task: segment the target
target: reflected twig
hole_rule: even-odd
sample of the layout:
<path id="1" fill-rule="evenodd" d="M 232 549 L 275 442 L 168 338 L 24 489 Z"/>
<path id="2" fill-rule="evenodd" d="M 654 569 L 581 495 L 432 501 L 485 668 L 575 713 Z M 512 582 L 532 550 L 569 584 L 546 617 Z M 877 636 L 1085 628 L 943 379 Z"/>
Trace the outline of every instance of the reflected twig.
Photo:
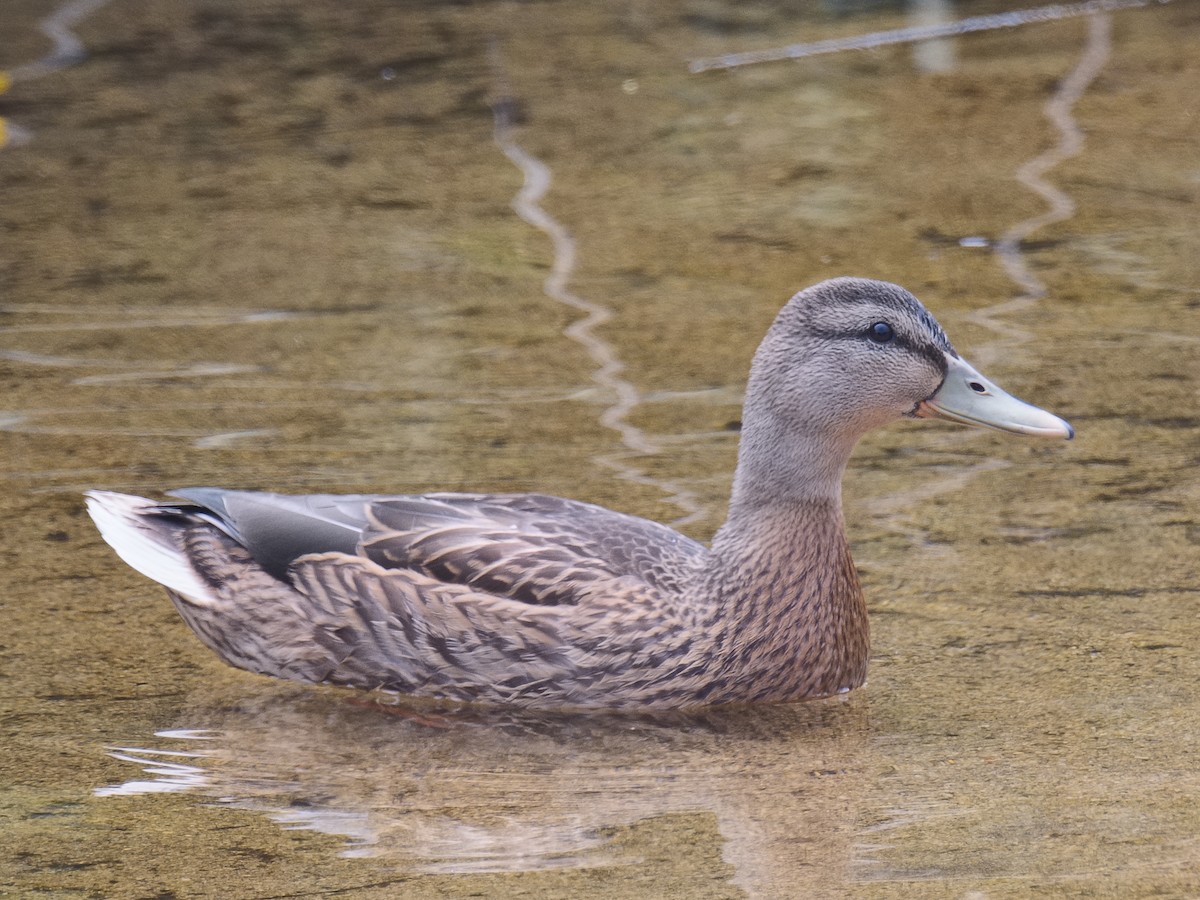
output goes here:
<path id="1" fill-rule="evenodd" d="M 668 495 L 668 501 L 685 512 L 672 524 L 681 525 L 699 519 L 704 512 L 694 493 L 672 482 L 652 477 L 627 461 L 634 456 L 659 453 L 659 447 L 639 428 L 628 421 L 629 414 L 644 401 L 636 386 L 621 375 L 625 367 L 612 344 L 597 335 L 595 330 L 612 318 L 611 308 L 574 294 L 568 287 L 576 263 L 576 244 L 569 231 L 539 204 L 552 184 L 552 175 L 548 166 L 521 147 L 515 136 L 518 104 L 506 77 L 498 45 L 493 41 L 490 48 L 497 89 L 492 103 L 494 120 L 494 141 L 501 151 L 521 172 L 525 180 L 510 204 L 520 218 L 545 234 L 553 245 L 551 269 L 543 284 L 543 291 L 549 297 L 585 315 L 564 329 L 564 335 L 582 346 L 597 366 L 592 375 L 593 381 L 615 398 L 598 419 L 604 427 L 617 432 L 627 452 L 594 456 L 596 462 L 615 472 L 623 480 L 657 489 Z"/>
<path id="2" fill-rule="evenodd" d="M 39 22 L 39 30 L 54 43 L 51 51 L 35 61 L 16 67 L 6 73 L 0 70 L 0 94 L 12 83 L 36 79 L 82 61 L 86 56 L 84 45 L 71 29 L 87 16 L 107 4 L 110 0 L 69 0 Z M 7 146 L 18 146 L 28 142 L 32 136 L 30 132 L 10 123 L 0 116 L 0 148 Z"/>
<path id="3" fill-rule="evenodd" d="M 1044 179 L 1045 174 L 1063 161 L 1081 153 L 1085 137 L 1072 115 L 1073 108 L 1107 62 L 1110 52 L 1111 18 L 1104 13 L 1092 17 L 1088 23 L 1088 37 L 1078 63 L 1062 81 L 1044 107 L 1045 115 L 1059 131 L 1060 139 L 1054 146 L 1024 163 L 1015 174 L 1016 180 L 1048 201 L 1050 209 L 1013 225 L 998 242 L 995 251 L 1009 276 L 1024 291 L 1021 295 L 972 312 L 966 318 L 1000 336 L 978 347 L 973 355 L 978 363 L 987 364 L 1004 356 L 1014 347 L 1030 341 L 1032 334 L 1011 320 L 1015 315 L 1028 313 L 1046 293 L 1045 285 L 1032 273 L 1021 252 L 1022 243 L 1038 229 L 1073 217 L 1076 207 L 1068 194 Z M 866 504 L 872 515 L 880 519 L 889 530 L 900 532 L 914 542 L 922 540 L 927 530 L 895 519 L 893 514 L 918 502 L 946 492 L 958 490 L 981 475 L 1010 465 L 1002 460 L 990 459 L 954 471 L 936 480 Z M 961 433 L 947 439 L 956 443 L 972 439 L 971 433 Z"/>
<path id="4" fill-rule="evenodd" d="M 976 32 L 1021 26 L 1170 2 L 1172 0 L 1086 0 L 1071 4 L 1055 4 L 1003 13 L 971 17 L 950 22 L 896 29 L 852 36 L 693 60 L 688 66 L 692 73 L 726 69 L 761 63 L 803 58 L 853 50 L 873 49 L 884 46 L 925 41 Z"/>

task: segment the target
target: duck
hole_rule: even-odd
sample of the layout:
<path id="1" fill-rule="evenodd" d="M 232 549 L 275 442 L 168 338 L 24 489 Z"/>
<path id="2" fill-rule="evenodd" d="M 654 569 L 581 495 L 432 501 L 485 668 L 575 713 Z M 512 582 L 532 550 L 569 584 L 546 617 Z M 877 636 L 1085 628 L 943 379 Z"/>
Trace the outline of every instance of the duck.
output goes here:
<path id="1" fill-rule="evenodd" d="M 937 419 L 1024 435 L 1070 439 L 1075 432 L 1064 419 L 1003 392 L 955 351 L 941 326 L 913 294 L 889 282 L 847 277 L 824 281 L 795 294 L 780 311 L 754 355 L 746 389 L 737 461 L 726 520 L 707 546 L 663 524 L 578 501 L 539 494 L 297 495 L 205 487 L 174 490 L 159 501 L 101 490 L 86 492 L 87 508 L 102 537 L 125 563 L 165 587 L 177 610 L 202 642 L 231 666 L 278 678 L 487 705 L 565 709 L 651 709 L 808 700 L 844 693 L 865 683 L 870 649 L 867 605 L 846 536 L 840 489 L 852 450 L 866 432 L 900 419 Z"/>

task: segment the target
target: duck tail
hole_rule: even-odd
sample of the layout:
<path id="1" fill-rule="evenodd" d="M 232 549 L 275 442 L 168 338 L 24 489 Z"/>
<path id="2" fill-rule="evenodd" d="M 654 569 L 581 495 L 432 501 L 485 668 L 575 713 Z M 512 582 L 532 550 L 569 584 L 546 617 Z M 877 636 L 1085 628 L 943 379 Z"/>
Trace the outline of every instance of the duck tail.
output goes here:
<path id="1" fill-rule="evenodd" d="M 219 601 L 213 586 L 196 571 L 182 547 L 179 538 L 184 523 L 176 516 L 172 516 L 158 503 L 141 497 L 105 491 L 92 490 L 85 493 L 88 511 L 103 538 L 123 561 L 139 572 L 198 606 L 213 606 Z"/>

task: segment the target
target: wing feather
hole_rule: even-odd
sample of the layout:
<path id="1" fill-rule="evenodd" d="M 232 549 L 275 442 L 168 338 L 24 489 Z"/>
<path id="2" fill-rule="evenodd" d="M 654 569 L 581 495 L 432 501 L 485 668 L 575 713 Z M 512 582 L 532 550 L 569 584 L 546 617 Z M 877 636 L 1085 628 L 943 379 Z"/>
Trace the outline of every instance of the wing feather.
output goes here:
<path id="1" fill-rule="evenodd" d="M 588 504 L 537 494 L 505 495 L 433 494 L 416 497 L 379 498 L 370 504 L 360 547 L 361 555 L 387 568 L 408 568 L 444 582 L 467 585 L 473 589 L 536 605 L 576 604 L 615 588 L 627 590 L 632 579 L 662 593 L 673 594 L 703 562 L 706 548 L 663 525 Z"/>

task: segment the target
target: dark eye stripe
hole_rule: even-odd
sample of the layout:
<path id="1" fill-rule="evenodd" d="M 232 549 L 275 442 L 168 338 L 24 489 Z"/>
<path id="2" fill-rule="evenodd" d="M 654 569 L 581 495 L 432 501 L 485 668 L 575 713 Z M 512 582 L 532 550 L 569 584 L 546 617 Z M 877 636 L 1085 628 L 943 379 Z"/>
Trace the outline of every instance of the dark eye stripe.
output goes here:
<path id="1" fill-rule="evenodd" d="M 944 350 L 929 343 L 915 342 L 893 330 L 893 337 L 885 345 L 889 351 L 900 350 L 919 356 L 927 360 L 944 376 L 947 367 Z M 819 338 L 838 341 L 862 341 L 866 339 L 862 330 L 851 331 L 821 330 L 812 332 Z M 875 338 L 869 338 L 873 343 Z"/>
<path id="2" fill-rule="evenodd" d="M 922 357 L 930 362 L 944 375 L 947 366 L 944 351 L 939 348 L 927 343 L 919 343 L 911 341 L 898 333 L 888 346 L 898 348 Z"/>
<path id="3" fill-rule="evenodd" d="M 918 319 L 929 333 L 931 341 L 941 350 L 955 357 L 958 356 L 938 322 L 934 318 L 914 297 L 897 287 L 872 283 L 859 285 L 858 295 L 847 300 L 838 299 L 830 301 L 843 306 L 849 310 L 859 305 L 859 301 L 863 301 L 870 305 L 877 313 L 884 309 L 893 310 L 903 316 L 912 316 Z"/>

